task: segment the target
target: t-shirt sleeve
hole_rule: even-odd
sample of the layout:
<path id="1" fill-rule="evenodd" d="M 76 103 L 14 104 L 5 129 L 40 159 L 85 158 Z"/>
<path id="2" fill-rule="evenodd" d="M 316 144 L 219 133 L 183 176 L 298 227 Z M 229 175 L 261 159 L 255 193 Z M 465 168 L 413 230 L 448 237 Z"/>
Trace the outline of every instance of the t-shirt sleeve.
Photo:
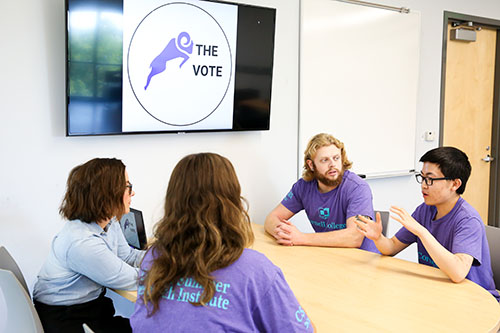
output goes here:
<path id="1" fill-rule="evenodd" d="M 362 183 L 355 187 L 349 195 L 348 204 L 346 212 L 346 219 L 358 215 L 365 215 L 370 216 L 373 220 L 374 214 L 372 199 L 372 195 L 371 190 L 368 184 Z"/>
<path id="2" fill-rule="evenodd" d="M 299 303 L 286 281 L 281 270 L 278 269 L 275 279 L 272 281 L 270 286 L 262 300 L 252 314 L 257 327 L 263 332 L 312 332 L 313 328 L 307 315 Z"/>
<path id="3" fill-rule="evenodd" d="M 299 179 L 292 187 L 292 188 L 283 199 L 281 202 L 281 204 L 291 211 L 294 214 L 304 209 L 302 198 L 303 193 L 304 189 L 304 181 Z"/>
<path id="4" fill-rule="evenodd" d="M 472 265 L 480 265 L 482 261 L 482 242 L 484 230 L 481 221 L 474 217 L 465 219 L 456 224 L 451 252 L 454 253 L 463 253 L 471 255 L 475 259 Z"/>

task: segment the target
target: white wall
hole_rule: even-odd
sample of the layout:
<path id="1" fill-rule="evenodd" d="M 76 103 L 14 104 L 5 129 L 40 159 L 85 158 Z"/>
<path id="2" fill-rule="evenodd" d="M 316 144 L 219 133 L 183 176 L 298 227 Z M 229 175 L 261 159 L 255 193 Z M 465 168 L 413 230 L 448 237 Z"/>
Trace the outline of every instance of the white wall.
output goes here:
<path id="1" fill-rule="evenodd" d="M 273 96 L 271 108 L 271 130 L 259 132 L 142 135 L 102 137 L 65 137 L 64 71 L 65 37 L 63 0 L 23 0 L 16 2 L 3 0 L 0 4 L 0 157 L 0 244 L 5 245 L 18 262 L 30 286 L 34 284 L 39 269 L 48 252 L 51 239 L 64 223 L 57 213 L 65 188 L 65 181 L 71 168 L 94 157 L 116 157 L 124 160 L 136 194 L 131 205 L 142 210 L 149 230 L 161 213 L 162 202 L 171 170 L 180 158 L 189 153 L 204 151 L 213 151 L 228 157 L 236 168 L 243 190 L 243 195 L 249 200 L 251 220 L 262 224 L 266 215 L 274 207 L 296 177 L 296 155 L 298 104 L 298 0 L 255 0 L 250 3 L 277 8 Z"/>
<path id="2" fill-rule="evenodd" d="M 442 47 L 444 11 L 447 11 L 500 20 L 500 2 L 496 0 L 471 1 L 467 0 L 385 0 L 376 2 L 391 6 L 404 7 L 421 12 L 421 32 L 420 69 L 417 101 L 416 146 L 416 162 L 427 151 L 438 146 L 439 129 L 442 58 Z M 413 177 L 402 177 L 384 180 L 370 180 L 369 183 L 372 188 L 374 196 L 374 209 L 387 210 L 392 205 L 399 205 L 412 212 L 414 208 L 423 201 L 420 192 L 420 187 Z M 397 257 L 417 261 L 416 245 L 412 245 Z M 425 131 L 432 131 L 436 133 L 436 142 L 425 142 L 423 136 Z M 393 235 L 400 227 L 399 223 L 392 220 L 389 223 L 389 235 Z"/>
<path id="3" fill-rule="evenodd" d="M 500 2 L 496 0 L 471 1 L 467 0 L 377 0 L 371 1 L 367 1 L 395 7 L 406 7 L 421 13 L 421 35 L 419 80 L 417 101 L 416 138 L 416 162 L 427 151 L 438 146 L 439 131 L 442 47 L 444 11 L 448 11 L 500 20 Z M 373 192 L 374 200 L 373 204 L 376 210 L 389 210 L 391 205 L 401 206 L 410 212 L 423 201 L 420 192 L 420 187 L 416 182 L 413 176 L 405 176 L 392 178 L 368 180 Z M 397 257 L 417 262 L 416 243 L 400 253 Z M 304 214 L 301 214 L 294 219 L 302 231 L 312 230 L 308 224 Z M 400 223 L 390 219 L 387 235 L 392 236 L 400 229 Z M 435 142 L 426 142 L 423 138 L 424 131 L 432 131 L 437 133 Z M 345 147 L 349 153 L 349 147 Z M 380 146 L 381 151 L 385 148 Z"/>
<path id="4" fill-rule="evenodd" d="M 252 0 L 247 3 L 277 7 L 277 22 L 273 94 L 271 113 L 271 130 L 263 132 L 146 135 L 70 138 L 65 138 L 64 73 L 64 0 L 0 1 L 0 225 L 0 244 L 5 245 L 18 261 L 30 287 L 48 251 L 51 239 L 63 224 L 58 214 L 58 208 L 64 192 L 66 178 L 71 168 L 93 157 L 120 157 L 127 166 L 136 195 L 133 199 L 133 206 L 143 210 L 149 230 L 161 212 L 162 200 L 170 172 L 177 161 L 189 152 L 214 151 L 227 156 L 235 165 L 243 190 L 243 195 L 250 201 L 250 214 L 254 222 L 262 223 L 266 215 L 281 199 L 296 179 L 298 98 L 298 58 L 299 0 Z M 421 12 L 422 26 L 416 145 L 417 157 L 437 145 L 437 141 L 429 143 L 420 139 L 423 132 L 429 130 L 439 132 L 439 119 L 443 10 L 500 19 L 500 2 L 496 0 L 387 0 L 380 3 L 408 7 Z M 393 203 L 410 210 L 421 202 L 418 186 L 410 176 L 390 179 L 370 180 L 374 195 L 375 209 L 386 209 Z M 394 233 L 399 226 L 391 224 L 389 232 Z"/>

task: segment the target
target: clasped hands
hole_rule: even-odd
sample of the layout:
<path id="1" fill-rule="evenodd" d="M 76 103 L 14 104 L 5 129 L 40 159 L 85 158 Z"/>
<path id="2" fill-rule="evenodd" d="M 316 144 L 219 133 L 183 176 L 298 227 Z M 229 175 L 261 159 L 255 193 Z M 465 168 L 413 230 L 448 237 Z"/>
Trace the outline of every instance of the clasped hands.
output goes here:
<path id="1" fill-rule="evenodd" d="M 305 243 L 305 235 L 297 229 L 296 225 L 285 219 L 281 219 L 274 229 L 273 237 L 275 238 L 278 244 L 287 246 L 302 245 Z M 354 220 L 357 226 L 357 230 L 366 237 L 376 242 L 382 236 L 382 223 L 380 213 L 376 213 L 376 221 L 372 220 L 360 215 Z M 422 225 L 415 220 L 405 209 L 395 206 L 391 206 L 390 210 L 392 218 L 400 223 L 409 231 L 419 237 L 425 229 Z"/>
<path id="2" fill-rule="evenodd" d="M 284 219 L 280 219 L 280 223 L 276 226 L 272 235 L 276 240 L 278 244 L 287 246 L 302 245 L 303 243 L 304 234 L 298 230 L 296 226 L 288 220 Z"/>

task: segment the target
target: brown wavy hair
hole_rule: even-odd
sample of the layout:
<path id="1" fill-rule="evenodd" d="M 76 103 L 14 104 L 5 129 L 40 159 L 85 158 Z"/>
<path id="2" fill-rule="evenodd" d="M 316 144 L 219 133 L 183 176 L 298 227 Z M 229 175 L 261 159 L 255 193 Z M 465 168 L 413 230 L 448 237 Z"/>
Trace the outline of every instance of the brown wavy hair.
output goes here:
<path id="1" fill-rule="evenodd" d="M 72 169 L 68 177 L 66 193 L 59 209 L 60 214 L 67 220 L 80 220 L 87 223 L 96 222 L 109 219 L 115 216 L 119 219 L 125 212 L 125 207 L 123 201 L 124 192 L 126 188 L 125 166 L 121 160 L 113 158 L 96 158 L 87 162 Z"/>
<path id="2" fill-rule="evenodd" d="M 329 134 L 321 133 L 314 136 L 309 142 L 304 153 L 304 163 L 302 176 L 304 180 L 309 181 L 313 180 L 315 178 L 314 173 L 309 167 L 307 163 L 307 159 L 312 161 L 315 157 L 318 149 L 327 146 L 334 145 L 341 150 L 341 155 L 343 170 L 349 170 L 352 166 L 352 162 L 348 160 L 344 145 L 341 141 Z"/>
<path id="3" fill-rule="evenodd" d="M 229 160 L 217 154 L 211 153 L 200 153 L 186 156 L 178 162 L 171 175 L 166 194 L 163 218 L 156 224 L 154 232 L 155 240 L 151 248 L 154 258 L 151 267 L 140 282 L 144 287 L 144 303 L 152 302 L 153 308 L 149 315 L 154 314 L 158 309 L 160 301 L 166 290 L 175 286 L 179 280 L 190 277 L 195 279 L 204 289 L 199 302 L 192 302 L 193 305 L 206 305 L 215 294 L 214 277 L 210 274 L 215 270 L 229 266 L 240 257 L 244 249 L 252 244 L 254 239 L 249 217 L 243 203 L 245 199 L 241 197 L 241 188 L 234 169 Z"/>

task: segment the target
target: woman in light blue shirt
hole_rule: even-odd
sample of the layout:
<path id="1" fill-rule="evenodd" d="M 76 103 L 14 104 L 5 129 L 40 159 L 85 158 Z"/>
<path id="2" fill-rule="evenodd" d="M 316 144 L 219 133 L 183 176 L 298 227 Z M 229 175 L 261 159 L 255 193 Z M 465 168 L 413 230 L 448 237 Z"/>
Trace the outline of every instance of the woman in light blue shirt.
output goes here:
<path id="1" fill-rule="evenodd" d="M 120 217 L 129 212 L 131 199 L 134 194 L 125 166 L 120 160 L 96 158 L 74 168 L 68 177 L 66 193 L 60 208 L 61 215 L 68 220 L 63 228 L 55 237 L 52 243 L 49 255 L 41 269 L 33 293 L 34 303 L 46 332 L 82 332 L 82 324 L 86 323 L 94 332 L 124 332 L 131 331 L 128 318 L 114 317 L 115 311 L 111 300 L 103 296 L 106 288 L 135 290 L 137 285 L 138 267 L 145 252 L 133 249 L 127 244 L 119 224 Z"/>

